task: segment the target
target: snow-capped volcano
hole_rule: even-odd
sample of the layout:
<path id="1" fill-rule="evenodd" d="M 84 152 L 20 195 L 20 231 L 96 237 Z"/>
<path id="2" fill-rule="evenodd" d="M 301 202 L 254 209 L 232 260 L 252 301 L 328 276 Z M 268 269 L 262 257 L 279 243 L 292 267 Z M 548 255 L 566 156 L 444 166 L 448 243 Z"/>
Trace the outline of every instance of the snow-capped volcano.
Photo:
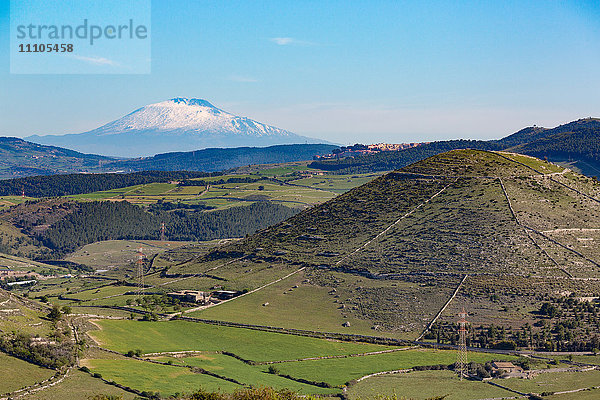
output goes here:
<path id="1" fill-rule="evenodd" d="M 258 137 L 268 135 L 294 136 L 293 133 L 277 128 L 243 117 L 236 116 L 220 109 L 205 100 L 199 99 L 175 98 L 170 100 L 145 106 L 119 119 L 92 131 L 98 134 L 117 134 L 130 131 L 145 131 L 150 130 L 179 132 L 180 131 L 213 132 L 240 134 Z"/>
<path id="2" fill-rule="evenodd" d="M 125 116 L 91 131 L 79 134 L 36 136 L 29 136 L 28 140 L 42 144 L 56 145 L 87 153 L 131 157 L 147 156 L 171 151 L 188 151 L 211 147 L 268 146 L 278 144 L 303 143 L 324 143 L 325 141 L 300 136 L 288 131 L 258 122 L 248 118 L 234 115 L 216 107 L 206 100 L 191 98 L 173 98 L 173 99 L 145 106 Z"/>

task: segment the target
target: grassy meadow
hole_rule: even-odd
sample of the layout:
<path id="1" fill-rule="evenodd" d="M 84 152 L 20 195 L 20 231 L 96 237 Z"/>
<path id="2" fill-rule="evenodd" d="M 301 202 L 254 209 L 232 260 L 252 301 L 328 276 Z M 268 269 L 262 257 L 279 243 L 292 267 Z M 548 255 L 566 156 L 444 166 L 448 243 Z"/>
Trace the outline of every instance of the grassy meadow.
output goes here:
<path id="1" fill-rule="evenodd" d="M 43 381 L 51 377 L 55 374 L 55 371 L 35 365 L 19 359 L 12 357 L 0 352 L 0 396 L 5 393 L 8 393 Z M 18 374 L 13 373 L 18 370 Z"/>
<path id="2" fill-rule="evenodd" d="M 404 397 L 416 400 L 423 400 L 437 396 L 444 396 L 448 400 L 467 400 L 501 398 L 514 396 L 514 393 L 485 383 L 480 381 L 460 380 L 456 374 L 450 371 L 422 371 L 416 372 L 376 376 L 364 380 L 352 386 L 348 390 L 349 399 L 353 400 L 378 398 L 382 396 L 396 396 L 400 399 Z"/>
<path id="3" fill-rule="evenodd" d="M 238 328 L 227 327 L 184 321 L 167 321 L 155 322 L 116 320 L 98 320 L 94 322 L 100 329 L 87 333 L 102 346 L 123 353 L 130 350 L 141 349 L 143 353 L 198 350 L 203 351 L 229 351 L 245 359 L 259 362 L 295 359 L 320 356 L 356 354 L 389 349 L 392 347 L 360 343 L 342 342 Z"/>

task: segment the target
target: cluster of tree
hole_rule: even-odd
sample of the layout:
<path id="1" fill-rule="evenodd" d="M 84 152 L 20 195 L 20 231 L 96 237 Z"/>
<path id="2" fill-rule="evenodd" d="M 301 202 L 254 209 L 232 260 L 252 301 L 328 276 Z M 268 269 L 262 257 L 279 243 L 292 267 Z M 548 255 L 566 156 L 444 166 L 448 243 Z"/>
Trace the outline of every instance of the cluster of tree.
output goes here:
<path id="1" fill-rule="evenodd" d="M 175 311 L 178 311 L 180 308 L 180 301 L 165 294 L 160 295 L 156 294 L 152 295 L 143 296 L 135 300 L 131 299 L 127 299 L 127 305 L 131 306 L 136 304 L 144 309 L 144 310 L 153 312 L 157 311 L 161 312 L 166 311 L 168 307 L 174 307 Z"/>
<path id="2" fill-rule="evenodd" d="M 171 202 L 165 201 L 161 199 L 156 203 L 150 205 L 149 210 L 153 212 L 161 211 L 184 210 L 210 210 L 216 208 L 202 203 L 193 204 L 178 202 Z"/>
<path id="3" fill-rule="evenodd" d="M 92 267 L 82 264 L 71 261 L 61 260 L 40 260 L 40 262 L 51 265 L 68 269 L 70 271 L 92 272 L 96 271 Z"/>
<path id="4" fill-rule="evenodd" d="M 33 257 L 37 259 L 41 257 L 45 254 L 47 254 L 47 249 L 44 249 L 42 243 L 38 241 L 35 237 L 22 236 L 10 235 L 6 235 L 0 232 L 0 253 L 11 254 L 20 257 Z"/>
<path id="5" fill-rule="evenodd" d="M 76 348 L 70 340 L 50 340 L 36 341 L 32 336 L 21 333 L 3 335 L 0 339 L 0 349 L 9 354 L 36 364 L 55 369 L 68 365 L 72 365 L 75 361 L 76 355 Z"/>
<path id="6" fill-rule="evenodd" d="M 314 155 L 328 154 L 338 146 L 325 144 L 293 144 L 289 145 L 278 145 L 266 147 L 211 148 L 189 152 L 177 152 L 161 154 L 152 157 L 140 159 L 115 162 L 110 164 L 111 168 L 137 171 L 148 170 L 159 170 L 222 171 L 246 165 L 280 163 L 307 160 L 311 160 Z"/>
<path id="7" fill-rule="evenodd" d="M 167 214 L 167 219 L 164 213 L 159 215 L 166 220 L 167 235 L 170 239 L 182 241 L 202 241 L 222 238 L 243 237 L 280 222 L 295 215 L 300 210 L 266 202 L 258 202 L 247 206 L 233 207 L 228 209 L 213 211 L 205 213 L 189 213 L 182 211 L 175 211 Z"/>
<path id="8" fill-rule="evenodd" d="M 222 179 L 209 181 L 201 180 L 186 180 L 180 183 L 181 186 L 200 186 L 215 185 L 231 183 L 253 183 L 261 181 L 270 180 L 270 178 L 265 176 L 261 176 L 259 177 L 233 177 L 226 179 Z"/>
<path id="9" fill-rule="evenodd" d="M 126 202 L 88 202 L 79 204 L 77 210 L 70 213 L 41 234 L 40 239 L 46 246 L 60 253 L 71 252 L 83 245 L 97 241 L 115 239 L 157 239 L 161 223 L 151 214 L 139 207 Z"/>
<path id="10" fill-rule="evenodd" d="M 358 143 L 353 145 L 347 146 L 343 146 L 338 149 L 334 149 L 331 154 L 340 154 L 349 151 L 351 151 L 368 150 L 368 146 L 363 144 L 358 144 Z"/>
<path id="11" fill-rule="evenodd" d="M 527 323 L 517 329 L 492 324 L 488 326 L 473 326 L 468 329 L 467 344 L 468 346 L 509 350 L 529 348 L 544 351 L 600 351 L 600 303 L 583 302 L 571 297 L 555 298 L 550 302 L 543 303 L 538 311 L 539 319 L 532 325 Z M 435 324 L 425 338 L 434 339 L 439 343 L 458 344 L 458 335 L 456 326 L 448 324 Z"/>
<path id="12" fill-rule="evenodd" d="M 61 308 L 60 308 L 56 305 L 54 305 L 51 310 L 47 315 L 46 317 L 51 321 L 56 323 L 57 322 L 62 319 L 63 314 L 70 314 L 71 310 L 70 306 L 66 306 L 66 305 Z M 47 296 L 45 302 L 47 303 Z"/>
<path id="13" fill-rule="evenodd" d="M 0 180 L 0 196 L 20 195 L 24 192 L 27 197 L 54 197 L 89 193 L 143 184 L 162 182 L 186 180 L 194 178 L 202 178 L 219 174 L 198 172 L 182 171 L 144 171 L 133 173 L 72 174 L 43 176 L 35 176 L 4 180 Z"/>
<path id="14" fill-rule="evenodd" d="M 222 238 L 241 237 L 277 223 L 296 214 L 298 210 L 266 202 L 261 202 L 250 205 L 209 212 L 198 212 L 183 210 L 164 211 L 158 210 L 151 212 L 127 202 L 88 202 L 79 204 L 77 210 L 70 213 L 46 230 L 41 233 L 40 239 L 45 246 L 59 253 L 69 253 L 84 245 L 101 240 L 147 240 L 160 238 L 161 224 L 165 223 L 167 236 L 170 240 L 189 241 L 202 241 Z"/>
<path id="15" fill-rule="evenodd" d="M 333 160 L 317 160 L 309 164 L 309 167 L 345 174 L 362 173 L 381 171 L 395 170 L 424 159 L 450 150 L 468 148 L 483 150 L 502 150 L 504 146 L 495 141 L 461 140 L 449 140 L 429 143 L 399 151 L 388 151 L 375 154 L 363 155 Z"/>

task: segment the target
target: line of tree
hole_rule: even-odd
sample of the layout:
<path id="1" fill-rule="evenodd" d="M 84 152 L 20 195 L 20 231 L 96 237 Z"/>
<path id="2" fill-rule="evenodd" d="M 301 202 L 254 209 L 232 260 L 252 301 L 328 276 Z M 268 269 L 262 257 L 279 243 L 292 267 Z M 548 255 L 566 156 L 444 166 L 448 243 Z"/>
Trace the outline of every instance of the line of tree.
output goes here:
<path id="1" fill-rule="evenodd" d="M 181 186 L 200 186 L 215 185 L 233 183 L 255 183 L 261 181 L 267 181 L 272 179 L 265 176 L 259 177 L 233 177 L 226 179 L 222 179 L 209 181 L 203 180 L 185 180 L 180 183 Z"/>
<path id="2" fill-rule="evenodd" d="M 17 196 L 23 193 L 29 197 L 53 197 L 82 194 L 108 190 L 143 184 L 174 181 L 179 181 L 220 175 L 220 173 L 211 173 L 187 171 L 145 171 L 132 173 L 73 174 L 42 176 L 34 176 L 4 180 L 0 180 L 0 196 Z"/>

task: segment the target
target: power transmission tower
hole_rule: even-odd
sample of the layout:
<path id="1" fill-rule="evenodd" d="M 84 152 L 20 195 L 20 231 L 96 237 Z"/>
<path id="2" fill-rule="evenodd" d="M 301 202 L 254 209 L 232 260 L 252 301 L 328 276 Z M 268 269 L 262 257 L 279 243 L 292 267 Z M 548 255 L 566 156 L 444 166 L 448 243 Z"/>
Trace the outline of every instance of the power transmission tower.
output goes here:
<path id="1" fill-rule="evenodd" d="M 161 224 L 161 233 L 160 240 L 164 242 L 166 239 L 165 230 L 166 232 L 165 224 L 163 221 Z"/>
<path id="2" fill-rule="evenodd" d="M 144 287 L 144 267 L 145 255 L 141 246 L 138 250 L 138 258 L 136 264 L 137 264 L 136 273 L 137 292 L 136 294 L 139 302 L 143 293 Z"/>
<path id="3" fill-rule="evenodd" d="M 466 318 L 468 315 L 463 308 L 461 312 L 458 314 L 459 320 L 458 319 L 459 329 L 459 341 L 457 359 L 457 369 L 462 382 L 463 377 L 467 376 L 467 347 L 466 343 L 467 329 L 466 327 L 468 322 Z"/>

